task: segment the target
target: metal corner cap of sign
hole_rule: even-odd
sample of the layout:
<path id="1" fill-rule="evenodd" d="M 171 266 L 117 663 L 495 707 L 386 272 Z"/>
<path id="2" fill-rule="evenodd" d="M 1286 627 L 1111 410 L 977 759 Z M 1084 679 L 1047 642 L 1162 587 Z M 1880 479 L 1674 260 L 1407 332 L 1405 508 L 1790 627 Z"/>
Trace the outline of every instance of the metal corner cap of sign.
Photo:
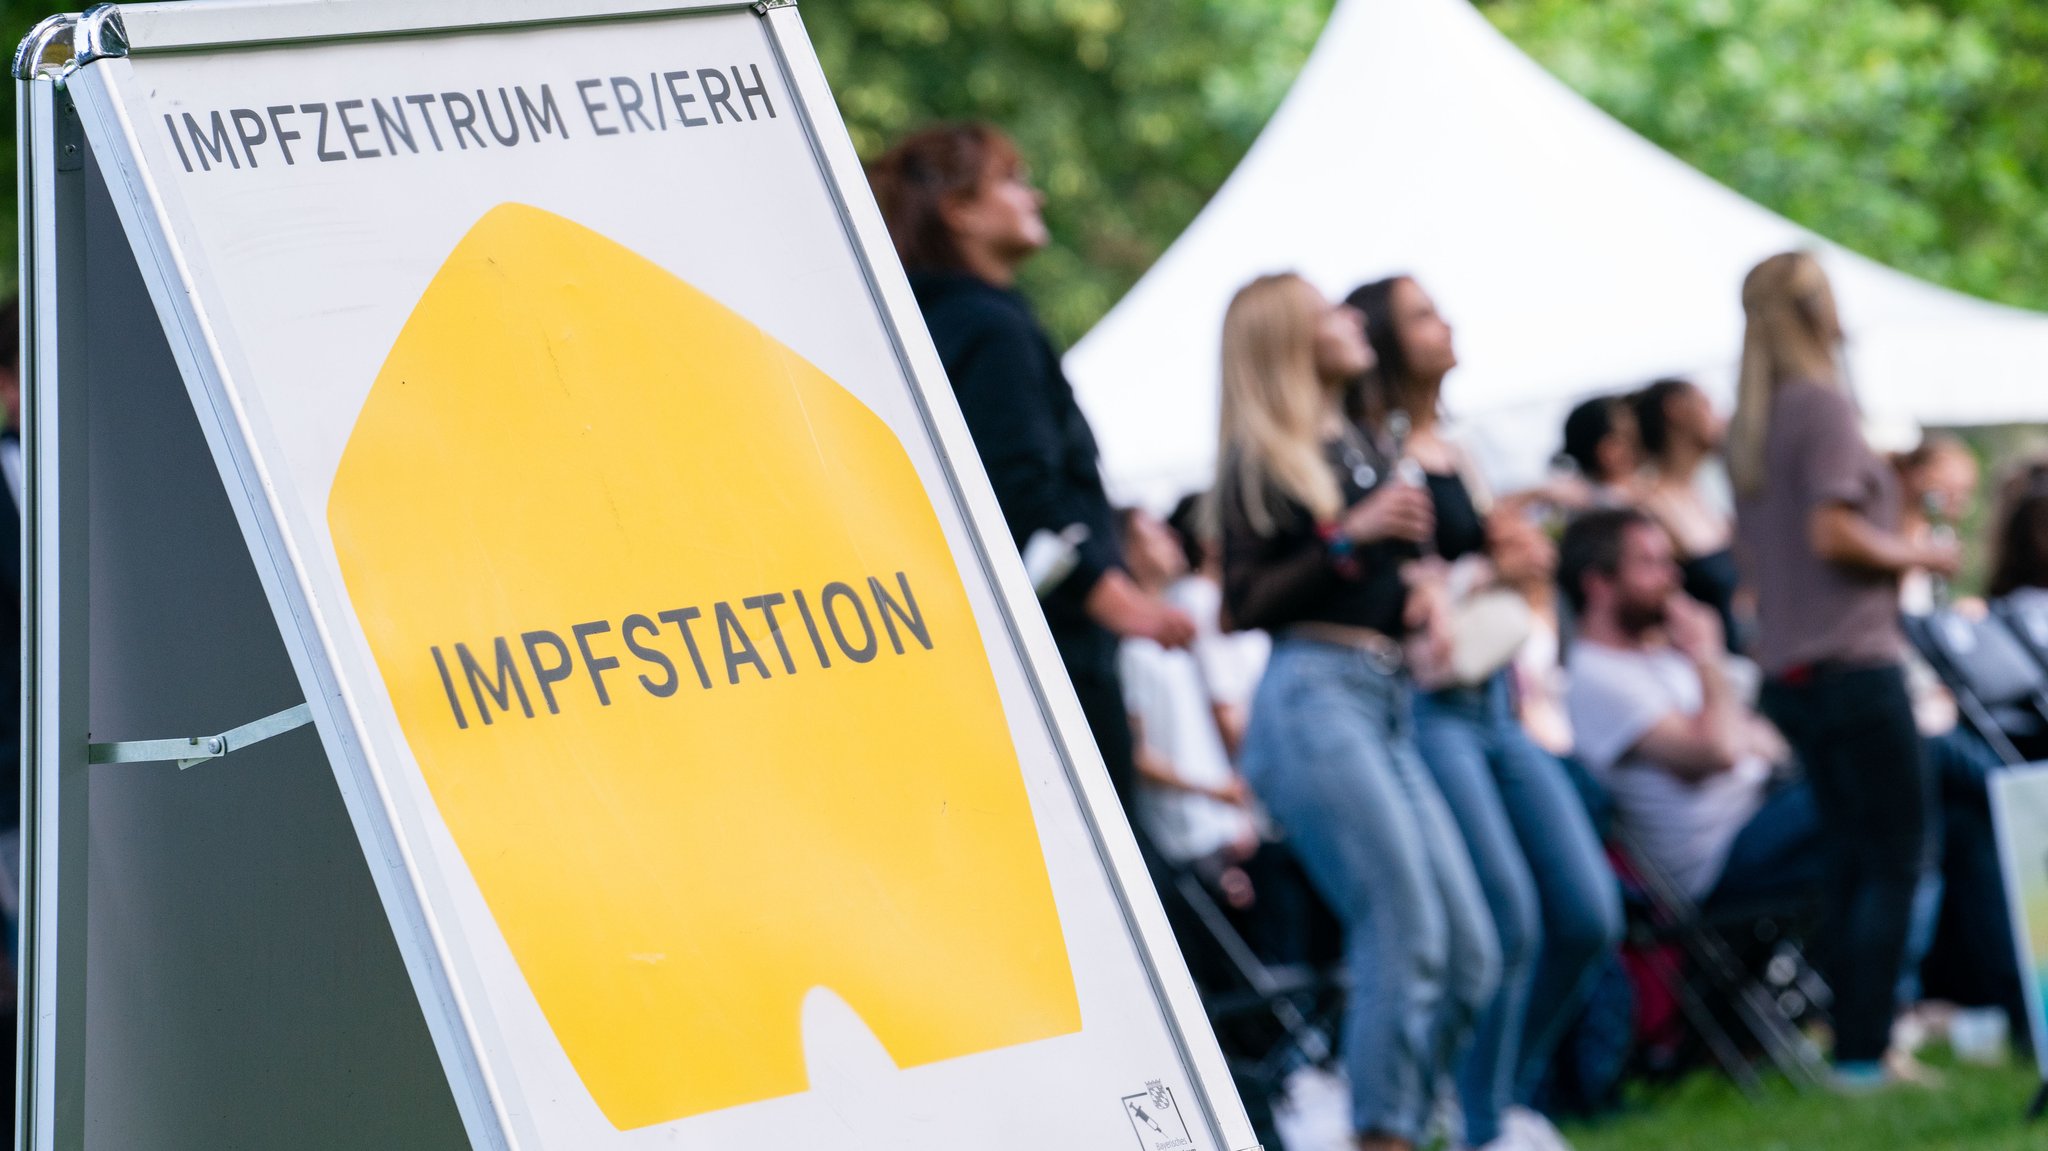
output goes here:
<path id="1" fill-rule="evenodd" d="M 71 42 L 71 31 L 76 18 L 65 13 L 47 17 L 33 27 L 17 48 L 13 63 L 13 75 L 18 80 L 25 81 L 38 78 L 48 69 L 60 68 L 69 60 L 68 52 L 61 53 L 53 60 L 52 51 L 58 49 L 69 49 Z"/>
<path id="2" fill-rule="evenodd" d="M 129 52 L 129 43 L 118 5 L 110 3 L 101 3 L 88 8 L 80 18 L 74 35 L 75 55 L 73 65 L 82 66 L 99 59 L 126 57 Z"/>
<path id="3" fill-rule="evenodd" d="M 752 5 L 752 10 L 758 15 L 764 15 L 773 10 L 783 8 L 795 7 L 798 0 L 757 0 Z"/>

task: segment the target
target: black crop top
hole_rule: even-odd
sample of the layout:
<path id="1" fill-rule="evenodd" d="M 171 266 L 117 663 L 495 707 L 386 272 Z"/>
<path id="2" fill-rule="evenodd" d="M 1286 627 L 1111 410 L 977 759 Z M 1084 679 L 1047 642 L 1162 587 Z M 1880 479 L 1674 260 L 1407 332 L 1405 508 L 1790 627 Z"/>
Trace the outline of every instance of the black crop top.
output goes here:
<path id="1" fill-rule="evenodd" d="M 1686 560 L 1681 564 L 1682 586 L 1686 594 L 1715 610 L 1722 620 L 1725 640 L 1729 651 L 1740 653 L 1742 636 L 1734 608 L 1734 600 L 1739 581 L 1739 573 L 1732 549 L 1725 547 L 1717 551 Z"/>
<path id="2" fill-rule="evenodd" d="M 1309 510 L 1269 485 L 1265 494 L 1275 527 L 1270 534 L 1260 534 L 1252 525 L 1234 467 L 1225 466 L 1218 496 L 1222 532 L 1224 601 L 1229 620 L 1236 627 L 1278 630 L 1299 622 L 1323 622 L 1369 628 L 1394 637 L 1402 634 L 1407 591 L 1400 574 L 1401 564 L 1420 555 L 1414 544 L 1386 540 L 1354 549 L 1346 564 L 1336 562 Z M 1339 441 L 1328 446 L 1327 457 L 1340 482 L 1346 507 L 1354 505 L 1386 479 L 1387 467 L 1383 453 Z"/>
<path id="3" fill-rule="evenodd" d="M 1461 476 L 1456 473 L 1445 474 L 1427 473 L 1426 479 L 1435 514 L 1435 544 L 1438 555 L 1448 561 L 1455 561 L 1467 555 L 1484 552 L 1487 542 L 1484 522 Z"/>

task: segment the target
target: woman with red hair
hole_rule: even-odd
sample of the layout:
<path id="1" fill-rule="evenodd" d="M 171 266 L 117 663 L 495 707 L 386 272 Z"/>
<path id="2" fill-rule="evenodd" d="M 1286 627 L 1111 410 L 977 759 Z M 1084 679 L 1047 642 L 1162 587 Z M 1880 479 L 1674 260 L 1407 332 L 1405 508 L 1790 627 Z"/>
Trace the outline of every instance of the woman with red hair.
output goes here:
<path id="1" fill-rule="evenodd" d="M 1109 772 L 1128 811 L 1134 778 L 1132 739 L 1116 663 L 1119 637 L 1136 636 L 1179 648 L 1192 640 L 1195 628 L 1186 614 L 1141 590 L 1124 569 L 1113 510 L 1101 481 L 1096 442 L 1060 366 L 1058 354 L 1023 296 L 1014 287 L 1019 267 L 1049 242 L 1040 192 L 1031 185 L 1017 149 L 1004 134 L 984 123 L 959 123 L 928 128 L 901 141 L 870 165 L 872 187 L 1013 538 L 1021 551 L 1035 536 L 1066 540 L 1073 547 L 1071 569 L 1040 594 L 1045 616 Z"/>

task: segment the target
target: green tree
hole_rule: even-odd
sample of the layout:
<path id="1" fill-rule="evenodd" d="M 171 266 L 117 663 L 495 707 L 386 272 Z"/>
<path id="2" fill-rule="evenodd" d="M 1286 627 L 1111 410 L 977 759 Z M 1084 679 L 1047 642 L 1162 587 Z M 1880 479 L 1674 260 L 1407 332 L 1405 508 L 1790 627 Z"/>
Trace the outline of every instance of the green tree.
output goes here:
<path id="1" fill-rule="evenodd" d="M 1899 268 L 1994 300 L 2048 308 L 2048 5 L 2034 0 L 1489 0 L 1486 14 L 1556 74 L 1660 145 L 1743 193 L 1828 236 Z M 1333 0 L 805 0 L 803 12 L 858 148 L 871 157 L 902 133 L 939 118 L 986 117 L 1014 133 L 1048 192 L 1055 247 L 1027 268 L 1025 284 L 1058 337 L 1071 342 L 1108 309 L 1193 218 L 1242 157 L 1292 82 L 1326 19 Z M 0 29 L 15 43 L 46 8 L 0 0 Z M 3 277 L 13 277 L 13 228 L 5 228 Z"/>
<path id="2" fill-rule="evenodd" d="M 1050 196 L 1047 214 L 1056 242 L 1027 272 L 1026 285 L 1057 335 L 1070 342 L 1106 311 L 1182 230 L 1241 158 L 1299 70 L 1329 10 L 1328 0 L 808 0 L 801 8 L 857 146 L 870 158 L 897 136 L 933 120 L 972 117 L 997 121 L 1016 137 Z M 47 6 L 0 0 L 0 30 L 15 44 Z M 13 228 L 7 228 L 4 276 L 13 276 Z M 12 205 L 12 182 L 1 193 Z"/>
<path id="3" fill-rule="evenodd" d="M 15 290 L 18 272 L 16 213 L 17 187 L 15 177 L 16 135 L 16 86 L 11 78 L 1 87 L 0 108 L 4 108 L 4 121 L 0 121 L 0 160 L 6 174 L 4 185 L 0 185 L 0 295 L 10 294 Z M 52 11 L 46 3 L 24 3 L 19 0 L 0 0 L 0 45 L 4 45 L 10 69 L 14 50 L 34 24 Z"/>
<path id="4" fill-rule="evenodd" d="M 1026 285 L 1057 335 L 1070 342 L 1106 311 L 1180 232 L 1233 168 L 1283 96 L 1320 30 L 1331 0 L 805 0 L 802 11 L 857 145 L 865 157 L 876 154 L 897 136 L 933 120 L 976 116 L 996 121 L 1016 136 L 1051 198 L 1047 214 L 1057 241 L 1028 271 Z M 0 32 L 11 47 L 50 9 L 49 4 L 0 0 Z M 14 228 L 6 226 L 0 273 L 10 287 L 15 273 Z M 0 192 L 11 222 L 15 189 L 11 179 Z M 11 132 L 2 143 L 11 171 L 14 143 Z"/>
<path id="5" fill-rule="evenodd" d="M 934 120 L 973 117 L 995 121 L 1015 136 L 1046 192 L 1054 246 L 1026 268 L 1024 286 L 1057 336 L 1071 342 L 1107 310 L 1193 218 L 1245 153 L 1299 71 L 1327 15 L 1330 0 L 811 0 L 801 8 L 858 149 L 870 159 L 903 133 Z"/>
<path id="6" fill-rule="evenodd" d="M 2031 0 L 1829 0 L 1496 0 L 1484 9 L 1495 24 L 1561 78 L 1652 140 L 1733 188 L 1830 238 L 1893 266 L 1977 295 L 2025 306 L 2048 307 L 2048 8 Z"/>

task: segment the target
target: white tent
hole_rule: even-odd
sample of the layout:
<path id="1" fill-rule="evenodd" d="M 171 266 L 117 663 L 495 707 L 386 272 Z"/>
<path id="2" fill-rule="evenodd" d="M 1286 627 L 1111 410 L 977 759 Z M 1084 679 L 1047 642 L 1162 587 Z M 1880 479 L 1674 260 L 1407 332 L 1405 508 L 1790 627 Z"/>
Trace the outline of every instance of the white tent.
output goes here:
<path id="1" fill-rule="evenodd" d="M 1624 128 L 1540 69 L 1463 0 L 1342 0 L 1298 82 L 1242 164 L 1207 208 L 1124 300 L 1072 350 L 1065 364 L 1098 435 L 1115 495 L 1157 503 L 1208 482 L 1214 464 L 1220 320 L 1233 291 L 1260 272 L 1296 269 L 1333 295 L 1392 272 L 1414 273 L 1454 326 L 1462 365 L 1447 381 L 1446 405 L 1499 483 L 1530 480 L 1556 448 L 1563 409 L 1587 393 L 1628 388 L 1665 374 L 1688 374 L 1726 399 L 1741 338 L 1740 282 L 1757 259 L 1792 246 L 1816 248 L 1831 272 L 1850 337 L 1855 385 L 1868 418 L 1879 424 L 1968 424 L 2048 420 L 2048 316 L 1991 304 L 1921 282 L 1830 244 L 1714 182 Z"/>

